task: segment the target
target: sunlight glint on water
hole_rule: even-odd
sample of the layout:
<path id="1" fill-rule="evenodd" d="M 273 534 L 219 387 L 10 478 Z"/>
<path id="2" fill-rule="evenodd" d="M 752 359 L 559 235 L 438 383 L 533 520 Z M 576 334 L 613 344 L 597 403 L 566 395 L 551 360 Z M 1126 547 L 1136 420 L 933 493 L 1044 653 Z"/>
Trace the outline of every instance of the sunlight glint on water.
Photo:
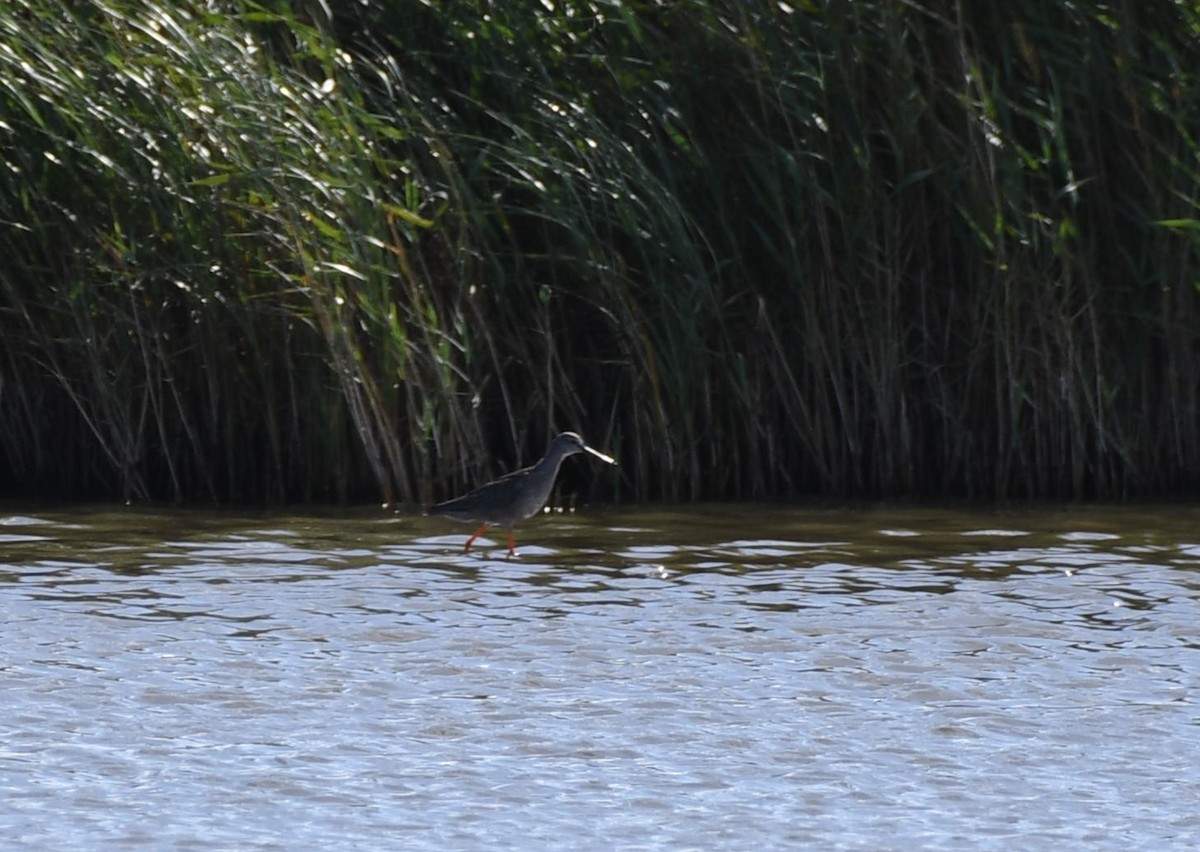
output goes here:
<path id="1" fill-rule="evenodd" d="M 0 834 L 17 846 L 255 848 L 397 844 L 417 847 L 702 848 L 919 846 L 1181 848 L 1200 841 L 1200 714 L 1196 706 L 1200 620 L 1200 513 L 1187 510 L 958 513 L 929 509 L 849 511 L 709 507 L 691 511 L 584 513 L 535 519 L 519 529 L 522 558 L 505 561 L 503 538 L 481 539 L 482 553 L 461 556 L 462 528 L 425 519 L 359 512 L 333 518 L 107 511 L 16 513 L 0 518 L 4 715 L 0 719 Z"/>

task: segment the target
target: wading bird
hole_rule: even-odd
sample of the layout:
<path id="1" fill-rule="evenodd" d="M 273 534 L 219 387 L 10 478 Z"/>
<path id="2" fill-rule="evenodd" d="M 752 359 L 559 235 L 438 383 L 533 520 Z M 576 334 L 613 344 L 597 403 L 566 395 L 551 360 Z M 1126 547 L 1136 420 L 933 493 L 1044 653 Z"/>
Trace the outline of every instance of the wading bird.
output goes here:
<path id="1" fill-rule="evenodd" d="M 457 498 L 437 504 L 429 510 L 429 514 L 481 525 L 467 541 L 463 553 L 469 553 L 472 543 L 492 525 L 508 527 L 508 554 L 510 558 L 516 555 L 513 528 L 517 522 L 536 514 L 544 505 L 550 493 L 562 461 L 567 456 L 585 451 L 610 464 L 617 464 L 614 459 L 588 446 L 577 433 L 565 432 L 555 437 L 544 456 L 535 464 L 512 472 Z"/>

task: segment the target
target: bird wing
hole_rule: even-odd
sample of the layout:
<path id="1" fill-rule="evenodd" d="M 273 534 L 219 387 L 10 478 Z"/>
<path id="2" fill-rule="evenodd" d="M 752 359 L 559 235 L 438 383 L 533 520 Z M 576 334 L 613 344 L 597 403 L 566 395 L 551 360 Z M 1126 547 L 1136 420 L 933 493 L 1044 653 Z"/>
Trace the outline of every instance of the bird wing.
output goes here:
<path id="1" fill-rule="evenodd" d="M 437 504 L 430 509 L 430 513 L 451 516 L 458 514 L 469 520 L 485 520 L 488 510 L 504 510 L 512 500 L 511 494 L 516 482 L 525 476 L 531 468 L 527 467 L 508 473 L 469 492 L 456 498 Z"/>

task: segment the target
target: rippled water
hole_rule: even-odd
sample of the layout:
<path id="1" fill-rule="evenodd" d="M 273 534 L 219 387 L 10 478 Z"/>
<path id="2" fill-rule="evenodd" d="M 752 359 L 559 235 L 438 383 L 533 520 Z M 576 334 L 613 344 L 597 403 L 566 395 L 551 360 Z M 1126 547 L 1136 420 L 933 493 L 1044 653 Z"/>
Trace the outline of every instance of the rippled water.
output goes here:
<path id="1" fill-rule="evenodd" d="M 102 510 L 0 515 L 0 839 L 10 847 L 229 849 L 368 848 L 1028 848 L 1181 848 L 1200 844 L 1200 610 L 1200 512 L 1188 509 L 966 513 L 942 511 L 715 508 L 674 512 L 598 512 L 535 519 L 518 531 L 522 558 L 506 562 L 499 537 L 466 558 L 458 552 L 469 530 L 429 519 L 358 513 L 341 517 L 247 516 Z"/>

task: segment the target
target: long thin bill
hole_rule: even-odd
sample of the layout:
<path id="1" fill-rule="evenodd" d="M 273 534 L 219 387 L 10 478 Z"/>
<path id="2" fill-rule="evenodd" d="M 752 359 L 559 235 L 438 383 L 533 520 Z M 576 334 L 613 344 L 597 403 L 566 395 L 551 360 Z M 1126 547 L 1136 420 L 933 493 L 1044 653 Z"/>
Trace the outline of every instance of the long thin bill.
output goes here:
<path id="1" fill-rule="evenodd" d="M 612 465 L 617 465 L 615 459 L 596 450 L 590 447 L 585 445 L 584 450 L 598 458 Z"/>

